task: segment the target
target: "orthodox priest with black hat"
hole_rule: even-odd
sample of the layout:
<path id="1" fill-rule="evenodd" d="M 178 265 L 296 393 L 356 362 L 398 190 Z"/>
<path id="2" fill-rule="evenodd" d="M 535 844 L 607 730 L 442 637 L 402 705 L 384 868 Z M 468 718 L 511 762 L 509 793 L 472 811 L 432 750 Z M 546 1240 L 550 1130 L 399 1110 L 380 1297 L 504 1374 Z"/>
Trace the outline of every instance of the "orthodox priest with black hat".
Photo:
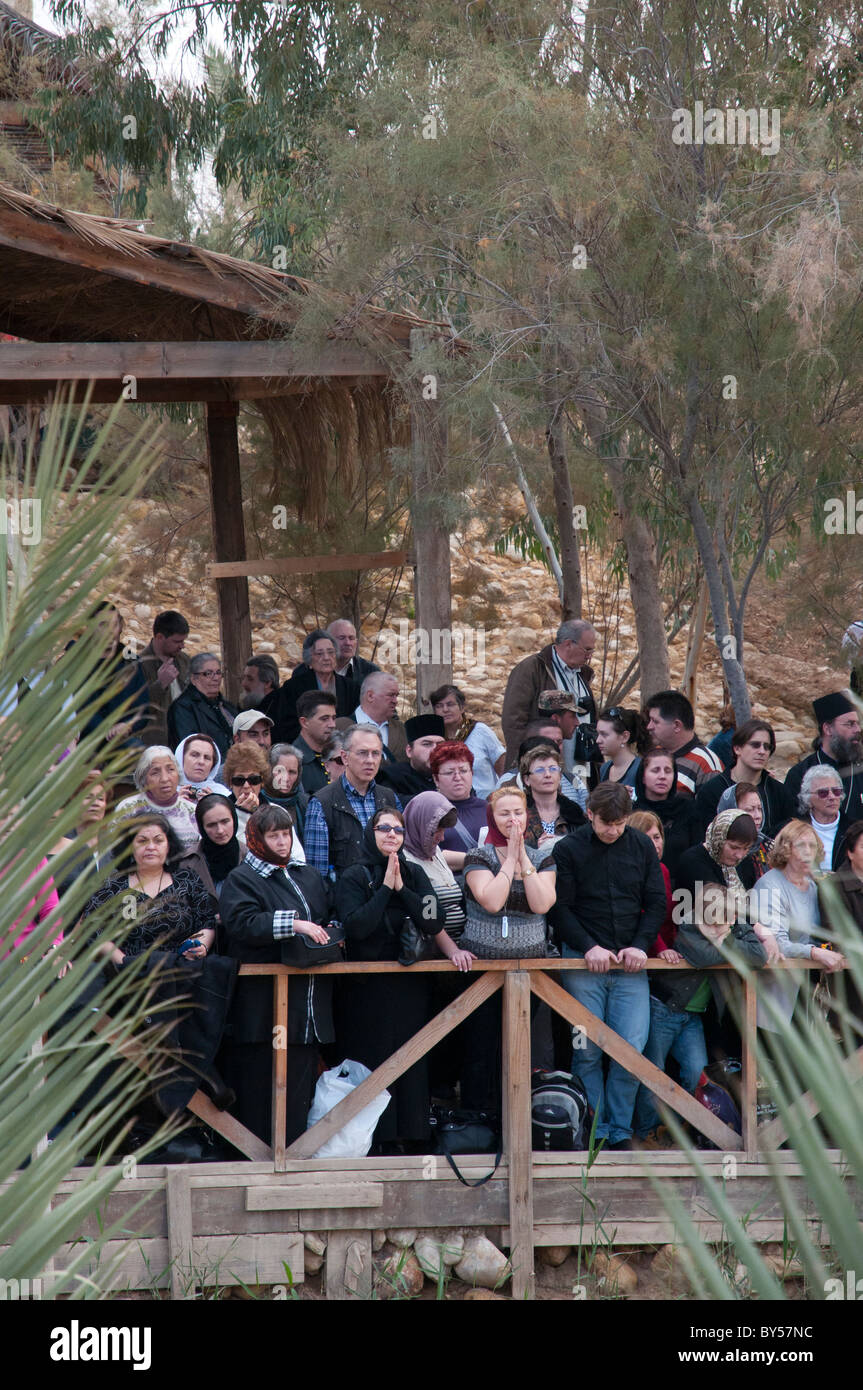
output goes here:
<path id="1" fill-rule="evenodd" d="M 378 782 L 389 787 L 397 793 L 403 807 L 413 797 L 424 791 L 435 791 L 436 787 L 429 765 L 429 759 L 434 748 L 445 740 L 445 727 L 443 718 L 433 714 L 421 714 L 405 721 L 407 761 L 382 763 L 377 778 Z"/>
<path id="2" fill-rule="evenodd" d="M 813 709 L 820 735 L 814 742 L 814 751 L 791 768 L 785 779 L 785 788 L 790 794 L 796 807 L 803 777 L 810 768 L 821 765 L 834 768 L 842 778 L 844 795 L 840 810 L 843 817 L 850 822 L 863 818 L 863 744 L 861 740 L 861 726 L 856 704 L 845 692 L 833 692 L 813 700 Z"/>

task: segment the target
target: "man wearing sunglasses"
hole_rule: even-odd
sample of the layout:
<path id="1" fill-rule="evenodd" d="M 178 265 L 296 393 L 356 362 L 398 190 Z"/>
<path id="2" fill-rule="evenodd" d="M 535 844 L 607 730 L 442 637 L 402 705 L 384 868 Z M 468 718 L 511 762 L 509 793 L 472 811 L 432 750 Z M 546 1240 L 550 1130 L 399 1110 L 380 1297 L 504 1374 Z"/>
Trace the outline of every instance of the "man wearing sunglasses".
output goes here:
<path id="1" fill-rule="evenodd" d="M 222 667 L 220 658 L 212 652 L 203 652 L 191 658 L 189 685 L 170 706 L 167 713 L 167 726 L 170 745 L 174 748 L 185 738 L 194 733 L 205 733 L 214 739 L 222 758 L 225 757 L 233 737 L 233 722 L 239 711 L 221 695 Z"/>

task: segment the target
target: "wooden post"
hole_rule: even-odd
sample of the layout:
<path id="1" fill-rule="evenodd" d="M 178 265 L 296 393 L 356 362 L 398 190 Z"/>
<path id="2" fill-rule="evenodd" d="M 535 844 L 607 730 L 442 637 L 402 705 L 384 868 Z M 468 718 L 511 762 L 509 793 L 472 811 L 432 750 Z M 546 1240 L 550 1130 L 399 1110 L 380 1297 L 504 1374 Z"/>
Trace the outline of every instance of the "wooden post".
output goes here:
<path id="1" fill-rule="evenodd" d="M 168 1254 L 170 1266 L 172 1300 L 195 1300 L 193 1262 L 191 1193 L 189 1173 L 182 1169 L 173 1169 L 168 1173 L 166 1196 L 168 1240 Z"/>
<path id="2" fill-rule="evenodd" d="M 512 1292 L 516 1299 L 533 1299 L 535 1288 L 533 1241 L 532 1141 L 530 1067 L 530 977 L 524 970 L 506 974 L 503 989 L 502 1078 L 504 1145 L 508 1163 L 510 1238 L 510 1257 L 512 1268 Z"/>
<path id="3" fill-rule="evenodd" d="M 372 1293 L 372 1247 L 370 1230 L 333 1230 L 328 1235 L 325 1266 L 325 1294 L 327 1302 L 353 1299 L 369 1300 Z"/>
<path id="4" fill-rule="evenodd" d="M 417 711 L 422 711 L 422 699 L 441 683 L 452 682 L 452 628 L 449 530 L 442 519 L 440 502 L 436 498 L 446 485 L 447 435 L 446 416 L 440 399 L 441 383 L 434 373 L 422 373 L 415 384 L 411 413 L 412 488 L 411 512 L 414 541 Z M 411 355 L 417 359 L 429 347 L 431 339 L 424 330 L 412 330 L 410 336 Z"/>
<path id="5" fill-rule="evenodd" d="M 743 1011 L 741 1035 L 742 1045 L 742 1076 L 741 1113 L 743 1149 L 748 1154 L 755 1154 L 758 1148 L 757 1127 L 757 1051 L 756 1046 L 757 1000 L 756 983 L 751 975 L 742 980 L 743 996 Z"/>
<path id="6" fill-rule="evenodd" d="M 206 432 L 214 559 L 218 561 L 245 561 L 246 553 L 237 427 L 239 405 L 233 402 L 208 402 L 206 408 Z M 248 580 L 244 575 L 232 578 L 221 578 L 216 581 L 220 628 L 221 657 L 224 674 L 222 688 L 227 699 L 238 706 L 241 695 L 241 681 L 245 663 L 252 651 Z"/>
<path id="7" fill-rule="evenodd" d="M 276 1024 L 273 1040 L 274 1051 L 272 1093 L 272 1143 L 275 1171 L 286 1171 L 286 1143 L 288 1031 L 288 998 L 289 976 L 279 975 L 274 978 L 274 1013 Z"/>

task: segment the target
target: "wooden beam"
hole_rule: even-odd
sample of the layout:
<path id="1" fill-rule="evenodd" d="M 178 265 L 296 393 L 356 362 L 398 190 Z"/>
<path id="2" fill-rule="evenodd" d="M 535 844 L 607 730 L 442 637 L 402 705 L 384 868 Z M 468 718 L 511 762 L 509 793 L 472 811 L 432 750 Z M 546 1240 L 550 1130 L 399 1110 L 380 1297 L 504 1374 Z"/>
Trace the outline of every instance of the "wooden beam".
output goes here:
<path id="1" fill-rule="evenodd" d="M 372 1297 L 373 1272 L 371 1233 L 368 1229 L 331 1231 L 328 1238 L 324 1274 L 326 1301 L 343 1301 L 353 1298 L 368 1300 Z"/>
<path id="2" fill-rule="evenodd" d="M 192 1244 L 193 1238 L 191 1192 L 188 1173 L 181 1168 L 168 1172 L 166 1198 L 167 1208 L 168 1254 L 170 1264 L 172 1300 L 195 1300 L 194 1278 L 192 1266 Z"/>
<path id="3" fill-rule="evenodd" d="M 788 1130 L 785 1122 L 781 1116 L 777 1117 L 760 1127 L 757 1132 L 757 1147 L 763 1151 L 775 1149 L 788 1138 Z M 807 1091 L 795 1101 L 789 1114 L 789 1118 L 794 1125 L 807 1117 L 813 1117 L 819 1113 L 820 1106 L 811 1092 Z M 850 1081 L 857 1082 L 863 1075 L 863 1046 L 842 1061 L 841 1067 Z"/>
<path id="4" fill-rule="evenodd" d="M 530 1053 L 530 979 L 527 971 L 509 973 L 504 977 L 502 1041 L 502 1081 L 504 1148 L 508 1158 L 510 1237 L 510 1260 L 512 1268 L 512 1294 L 517 1299 L 533 1299 L 535 1291 L 533 1239 L 532 1127 L 531 1114 Z"/>
<path id="5" fill-rule="evenodd" d="M 289 1158 L 312 1158 L 322 1146 L 377 1095 L 412 1066 L 444 1037 L 501 987 L 503 978 L 485 972 L 473 985 L 437 1015 L 313 1126 L 289 1146 L 286 1153 Z"/>
<path id="6" fill-rule="evenodd" d="M 272 1145 L 274 1157 L 274 1166 L 277 1171 L 283 1167 L 285 1162 L 288 1073 L 288 1038 L 289 976 L 275 976 L 273 982 L 275 1031 L 272 1042 L 274 1051 L 272 1081 Z"/>
<path id="7" fill-rule="evenodd" d="M 240 576 L 266 576 L 394 568 L 400 568 L 407 563 L 407 552 L 403 550 L 385 552 L 310 556 L 279 557 L 271 559 L 224 563 L 207 563 L 206 574 L 208 578 L 216 578 Z"/>
<path id="8" fill-rule="evenodd" d="M 426 382 L 423 389 L 434 392 L 433 398 L 425 398 L 418 382 L 412 395 L 411 412 L 412 499 L 411 510 L 415 555 L 415 624 L 418 631 L 426 634 L 425 641 L 417 640 L 416 707 L 419 713 L 423 707 L 423 699 L 441 684 L 452 682 L 452 660 L 431 661 L 428 655 L 451 651 L 452 609 L 451 592 L 450 529 L 441 516 L 440 495 L 446 484 L 448 439 L 446 417 L 439 396 L 440 382 Z M 414 329 L 410 335 L 411 355 L 415 358 L 421 356 L 432 340 L 424 330 Z"/>
<path id="9" fill-rule="evenodd" d="M 304 379 L 283 377 L 263 378 L 233 377 L 229 379 L 184 378 L 161 380 L 138 378 L 136 404 L 184 403 L 214 401 L 247 401 L 284 397 L 306 393 L 311 387 Z M 0 404 L 48 404 L 61 392 L 65 400 L 70 399 L 70 387 L 76 388 L 71 392 L 71 399 L 83 400 L 86 391 L 91 404 L 115 404 L 121 396 L 121 383 L 116 379 L 99 379 L 76 383 L 27 380 L 5 381 L 0 377 Z M 342 384 L 348 386 L 359 383 L 363 378 L 342 378 Z"/>
<path id="10" fill-rule="evenodd" d="M 234 377 L 255 378 L 388 377 L 388 368 L 368 352 L 342 343 L 311 352 L 293 347 L 286 339 L 220 341 L 104 342 L 38 342 L 0 343 L 0 381 L 86 381 L 92 378 L 117 382 L 116 397 L 121 394 L 124 376 L 144 380 L 229 379 Z"/>
<path id="11" fill-rule="evenodd" d="M 582 1029 L 591 1040 L 653 1092 L 656 1096 L 724 1150 L 739 1151 L 742 1147 L 742 1137 L 722 1122 L 669 1077 L 547 976 L 536 972 L 530 979 L 531 990 L 541 999 L 570 1022 Z"/>
<path id="12" fill-rule="evenodd" d="M 217 561 L 245 561 L 246 553 L 237 427 L 238 406 L 232 404 L 224 405 L 209 403 L 206 408 L 206 436 L 214 555 Z M 224 674 L 223 689 L 228 700 L 239 707 L 242 692 L 241 681 L 245 663 L 252 652 L 252 637 L 249 604 L 248 581 L 244 576 L 216 580 L 220 628 L 221 657 Z"/>
<path id="13" fill-rule="evenodd" d="M 754 1153 L 758 1146 L 757 1131 L 757 992 L 755 979 L 751 975 L 742 979 L 743 1007 L 741 1034 L 742 1051 L 741 1100 L 741 1116 L 743 1147 L 747 1153 Z"/>
<path id="14" fill-rule="evenodd" d="M 279 1186 L 251 1185 L 246 1189 L 246 1210 L 252 1211 L 313 1209 L 330 1208 L 368 1208 L 383 1206 L 384 1183 L 351 1183 L 337 1182 L 323 1183 L 319 1181 L 310 1185 L 284 1184 Z"/>

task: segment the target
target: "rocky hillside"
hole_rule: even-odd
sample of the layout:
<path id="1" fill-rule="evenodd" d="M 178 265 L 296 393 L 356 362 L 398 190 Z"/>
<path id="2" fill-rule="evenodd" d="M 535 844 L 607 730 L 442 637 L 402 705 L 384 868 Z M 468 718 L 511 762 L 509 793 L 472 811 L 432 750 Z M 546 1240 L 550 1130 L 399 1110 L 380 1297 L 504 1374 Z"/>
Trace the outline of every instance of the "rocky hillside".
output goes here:
<path id="1" fill-rule="evenodd" d="M 559 612 L 554 581 L 542 566 L 512 555 L 498 556 L 481 538 L 479 527 L 451 539 L 454 601 L 453 652 L 455 678 L 468 696 L 470 712 L 499 729 L 499 716 L 506 679 L 514 663 L 551 640 Z M 827 640 L 808 639 L 802 652 L 800 635 L 794 631 L 794 598 L 800 578 L 793 566 L 777 585 L 760 578 L 750 599 L 745 662 L 755 714 L 770 721 L 777 733 L 777 768 L 784 768 L 806 751 L 815 732 L 811 714 L 811 696 L 847 686 L 847 670 L 827 659 L 836 656 Z M 126 582 L 112 595 L 126 618 L 128 640 L 141 648 L 148 642 L 153 613 L 168 607 L 183 611 L 191 625 L 187 651 L 220 650 L 214 587 L 200 579 L 199 567 L 175 547 L 169 564 L 154 572 L 139 555 Z M 635 627 L 628 591 L 611 587 L 602 555 L 590 556 L 585 577 L 586 610 L 600 633 L 594 688 L 601 700 L 635 653 Z M 300 658 L 301 632 L 260 582 L 250 584 L 255 651 L 271 653 L 286 674 Z M 402 715 L 413 712 L 414 678 L 406 639 L 413 626 L 409 569 L 389 615 L 381 664 L 399 672 L 403 685 Z M 697 729 L 707 739 L 717 731 L 722 695 L 720 664 L 708 633 L 698 674 Z M 154 505 L 142 500 L 131 509 L 129 532 L 116 538 L 117 552 L 135 555 L 135 526 Z M 681 680 L 686 654 L 686 629 L 672 643 L 672 679 Z M 371 615 L 364 624 L 361 651 L 369 657 L 380 630 L 380 620 Z M 625 704 L 637 707 L 638 689 L 627 695 Z M 305 614 L 306 631 L 315 625 L 314 613 Z"/>

